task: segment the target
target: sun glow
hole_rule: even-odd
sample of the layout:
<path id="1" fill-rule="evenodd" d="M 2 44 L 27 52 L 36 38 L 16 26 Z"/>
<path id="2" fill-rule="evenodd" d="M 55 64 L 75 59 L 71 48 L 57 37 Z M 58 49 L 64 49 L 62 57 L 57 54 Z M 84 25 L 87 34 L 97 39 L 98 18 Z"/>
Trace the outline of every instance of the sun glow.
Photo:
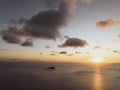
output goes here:
<path id="1" fill-rule="evenodd" d="M 103 62 L 103 58 L 101 57 L 94 57 L 93 59 L 92 57 L 92 62 L 96 63 L 100 63 Z"/>

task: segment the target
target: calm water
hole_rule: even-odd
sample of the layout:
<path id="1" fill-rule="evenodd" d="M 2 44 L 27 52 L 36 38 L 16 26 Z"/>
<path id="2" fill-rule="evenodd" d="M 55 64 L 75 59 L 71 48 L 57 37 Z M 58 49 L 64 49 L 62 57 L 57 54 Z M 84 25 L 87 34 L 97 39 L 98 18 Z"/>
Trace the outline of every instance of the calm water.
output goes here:
<path id="1" fill-rule="evenodd" d="M 119 65 L 117 64 L 105 65 L 107 66 L 92 67 L 89 65 L 82 64 L 64 63 L 52 63 L 34 62 L 0 62 L 0 90 L 120 90 L 120 76 Z M 54 70 L 52 70 L 44 69 L 50 66 L 54 66 L 57 68 Z"/>

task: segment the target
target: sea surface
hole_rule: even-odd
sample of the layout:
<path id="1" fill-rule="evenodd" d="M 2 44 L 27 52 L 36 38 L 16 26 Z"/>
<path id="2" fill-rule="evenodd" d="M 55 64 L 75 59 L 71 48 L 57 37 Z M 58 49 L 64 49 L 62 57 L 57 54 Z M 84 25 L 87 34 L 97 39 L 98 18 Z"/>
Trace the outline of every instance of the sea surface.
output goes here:
<path id="1" fill-rule="evenodd" d="M 46 62 L 40 62 L 22 61 L 13 62 L 5 61 L 0 61 L 0 90 L 120 90 L 120 64 L 111 64 L 99 66 L 94 66 L 86 64 L 80 63 L 64 63 Z M 52 67 L 51 66 L 55 67 L 57 69 L 48 69 L 48 67 Z"/>

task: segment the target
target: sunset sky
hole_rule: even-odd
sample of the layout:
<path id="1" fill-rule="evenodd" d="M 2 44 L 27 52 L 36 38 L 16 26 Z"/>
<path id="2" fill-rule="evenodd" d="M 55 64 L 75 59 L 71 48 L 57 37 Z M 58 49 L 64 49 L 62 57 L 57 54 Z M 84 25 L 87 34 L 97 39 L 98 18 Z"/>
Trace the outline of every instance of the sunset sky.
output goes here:
<path id="1" fill-rule="evenodd" d="M 95 57 L 102 57 L 104 62 L 120 62 L 120 11 L 119 13 L 120 5 L 120 0 L 0 0 L 0 52 L 0 56 L 1 60 L 4 59 L 20 59 L 47 61 L 54 61 L 77 62 L 91 62 L 91 59 Z"/>

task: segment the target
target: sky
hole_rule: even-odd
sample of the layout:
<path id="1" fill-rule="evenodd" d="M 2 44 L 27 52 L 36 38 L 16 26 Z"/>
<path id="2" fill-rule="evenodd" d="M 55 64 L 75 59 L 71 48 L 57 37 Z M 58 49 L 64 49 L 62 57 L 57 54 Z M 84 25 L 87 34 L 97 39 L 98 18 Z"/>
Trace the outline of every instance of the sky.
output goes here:
<path id="1" fill-rule="evenodd" d="M 91 62 L 91 59 L 95 57 L 100 57 L 104 59 L 104 62 L 120 62 L 120 29 L 119 31 L 120 25 L 120 15 L 119 8 L 120 0 L 0 0 L 0 52 L 0 56 L 1 60 L 4 59 L 8 59 L 12 60 L 16 59 L 23 60 L 29 60 L 52 61 L 75 62 Z"/>

